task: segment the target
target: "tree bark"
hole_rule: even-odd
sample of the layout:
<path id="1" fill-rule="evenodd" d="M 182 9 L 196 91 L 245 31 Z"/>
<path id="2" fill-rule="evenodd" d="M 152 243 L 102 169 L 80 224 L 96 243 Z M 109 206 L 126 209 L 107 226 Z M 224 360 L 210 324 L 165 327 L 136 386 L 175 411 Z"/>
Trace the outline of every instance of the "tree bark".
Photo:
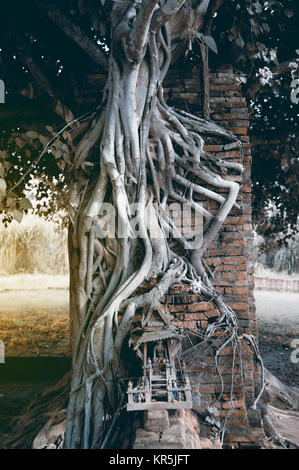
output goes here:
<path id="1" fill-rule="evenodd" d="M 203 340 L 208 341 L 212 333 L 220 325 L 226 330 L 225 340 L 218 352 L 229 343 L 235 344 L 238 340 L 236 315 L 216 292 L 203 266 L 202 257 L 220 229 L 231 209 L 236 203 L 239 187 L 237 183 L 222 178 L 221 173 L 224 167 L 242 172 L 242 166 L 218 160 L 204 151 L 203 135 L 211 135 L 238 142 L 233 135 L 211 122 L 171 108 L 164 102 L 162 84 L 171 62 L 171 38 L 177 37 L 180 21 L 185 21 L 186 11 L 182 0 L 146 0 L 142 2 L 114 2 L 111 12 L 112 49 L 109 64 L 109 74 L 102 104 L 95 110 L 87 130 L 73 152 L 71 165 L 73 171 L 69 174 L 70 212 L 69 247 L 70 259 L 70 297 L 72 348 L 72 381 L 67 414 L 64 448 L 99 448 L 105 446 L 126 393 L 120 378 L 126 375 L 127 368 L 122 353 L 135 314 L 156 306 L 172 284 L 183 281 L 201 286 L 202 293 L 214 302 L 220 313 L 219 319 Z M 168 202 L 174 200 L 189 207 L 193 214 L 200 213 L 204 221 L 203 243 L 194 250 L 167 211 Z M 109 204 L 117 220 L 115 233 L 103 236 L 100 232 L 106 219 L 103 209 Z M 192 195 L 198 193 L 220 204 L 215 216 L 202 207 Z M 195 23 L 200 24 L 210 2 L 203 0 L 196 10 Z M 144 281 L 155 279 L 157 284 L 144 294 L 139 294 L 138 289 Z M 177 241 L 185 246 L 185 257 L 180 256 L 176 250 L 173 236 L 166 237 L 167 232 L 174 233 Z M 195 183 L 190 181 L 189 174 L 197 178 Z M 228 192 L 226 196 L 217 194 L 219 190 Z M 206 189 L 206 183 L 213 189 Z"/>

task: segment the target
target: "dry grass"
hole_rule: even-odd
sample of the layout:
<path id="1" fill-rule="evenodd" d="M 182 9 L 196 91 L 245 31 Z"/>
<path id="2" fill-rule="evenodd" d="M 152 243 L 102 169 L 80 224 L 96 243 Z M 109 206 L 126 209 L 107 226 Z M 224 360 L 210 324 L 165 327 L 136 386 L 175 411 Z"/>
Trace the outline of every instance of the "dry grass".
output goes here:
<path id="1" fill-rule="evenodd" d="M 282 271 L 278 272 L 273 269 L 272 269 L 265 267 L 260 263 L 256 263 L 255 266 L 255 276 L 258 277 L 268 278 L 275 279 L 284 279 L 295 280 L 299 280 L 299 273 L 294 273 L 290 274 L 286 271 Z"/>
<path id="2" fill-rule="evenodd" d="M 29 273 L 60 274 L 66 274 L 68 270 L 67 245 L 67 230 L 59 229 L 58 225 L 53 222 L 47 221 L 37 216 L 27 214 L 19 225 L 15 220 L 6 228 L 0 223 L 0 274 Z"/>
<path id="3" fill-rule="evenodd" d="M 26 215 L 20 224 L 14 221 L 6 228 L 0 223 L 0 284 L 1 298 L 0 321 L 0 338 L 4 342 L 6 356 L 69 354 L 69 315 L 67 306 L 60 308 L 63 298 L 61 289 L 67 293 L 68 278 L 64 276 L 68 273 L 67 238 L 67 230 L 59 229 L 58 225 L 33 215 Z M 47 289 L 58 289 L 60 291 L 51 290 Z M 15 294 L 11 293 L 12 289 Z"/>
<path id="4" fill-rule="evenodd" d="M 69 350 L 69 317 L 67 312 L 60 309 L 49 312 L 44 310 L 20 312 L 6 314 L 0 312 L 0 336 L 4 343 L 6 356 L 16 355 L 20 356 L 31 355 L 50 355 L 59 353 L 62 354 L 68 354 Z"/>

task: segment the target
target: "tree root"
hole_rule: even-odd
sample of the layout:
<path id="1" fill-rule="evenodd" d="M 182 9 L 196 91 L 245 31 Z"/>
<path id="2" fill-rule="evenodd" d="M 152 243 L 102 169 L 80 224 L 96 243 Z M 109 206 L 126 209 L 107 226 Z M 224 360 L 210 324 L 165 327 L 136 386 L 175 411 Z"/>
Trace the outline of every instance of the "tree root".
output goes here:
<path id="1" fill-rule="evenodd" d="M 54 448 L 48 445 L 54 445 L 58 437 L 54 437 L 58 430 L 57 425 L 63 421 L 65 417 L 65 410 L 68 404 L 70 384 L 70 373 L 67 373 L 58 383 L 50 387 L 39 395 L 33 398 L 26 408 L 23 414 L 12 422 L 13 431 L 5 436 L 1 440 L 1 444 L 3 448 L 11 449 L 28 449 L 32 448 L 34 442 L 40 446 L 34 448 Z M 52 426 L 56 426 L 56 433 L 51 433 Z M 59 434 L 63 434 L 63 426 L 59 428 Z"/>
<path id="2" fill-rule="evenodd" d="M 272 405 L 276 407 L 284 410 L 288 410 L 299 411 L 299 390 L 296 388 L 287 386 L 283 383 L 269 371 L 270 370 L 265 369 L 265 392 L 263 398 L 264 402 Z"/>
<path id="3" fill-rule="evenodd" d="M 70 182 L 71 203 L 70 208 L 70 245 L 77 258 L 76 271 L 72 279 L 71 294 L 72 333 L 77 337 L 73 344 L 73 374 L 66 423 L 65 448 L 99 448 L 105 444 L 105 434 L 110 432 L 120 400 L 124 392 L 119 379 L 126 366 L 122 361 L 121 350 L 129 332 L 135 313 L 158 306 L 161 298 L 174 283 L 181 281 L 199 284 L 204 295 L 213 301 L 219 312 L 219 319 L 205 334 L 205 341 L 211 339 L 216 329 L 223 329 L 224 335 L 215 357 L 216 366 L 218 371 L 218 355 L 226 345 L 232 344 L 234 352 L 238 345 L 236 315 L 216 292 L 203 265 L 203 255 L 215 238 L 237 200 L 240 184 L 223 176 L 223 170 L 242 173 L 242 165 L 216 159 L 204 150 L 204 136 L 213 136 L 241 145 L 234 135 L 214 123 L 171 108 L 165 103 L 161 84 L 170 64 L 171 50 L 171 17 L 177 13 L 184 2 L 180 0 L 150 1 L 140 4 L 133 2 L 113 2 L 111 15 L 112 49 L 106 91 L 102 105 L 93 116 L 88 130 L 73 151 L 67 166 L 77 174 Z M 167 214 L 167 204 L 173 200 L 190 207 L 192 216 L 196 213 L 203 217 L 203 242 L 194 249 L 180 228 L 175 228 L 175 218 Z M 106 225 L 103 208 L 108 202 L 117 216 L 116 233 L 102 237 L 98 231 Z M 153 277 L 159 282 L 147 294 L 136 294 L 139 287 Z M 197 200 L 203 197 L 217 205 L 215 216 Z M 177 244 L 183 245 L 184 255 L 178 254 Z M 159 235 L 153 236 L 151 231 L 153 222 Z M 133 213 L 133 203 L 138 205 L 137 214 Z M 138 225 L 138 234 L 133 230 Z"/>
<path id="4" fill-rule="evenodd" d="M 262 419 L 265 433 L 267 437 L 267 439 L 271 447 L 272 442 L 275 446 L 276 446 L 284 448 L 299 448 L 299 445 L 292 441 L 281 436 L 279 432 L 273 424 L 273 423 L 268 415 L 269 414 L 265 414 Z"/>

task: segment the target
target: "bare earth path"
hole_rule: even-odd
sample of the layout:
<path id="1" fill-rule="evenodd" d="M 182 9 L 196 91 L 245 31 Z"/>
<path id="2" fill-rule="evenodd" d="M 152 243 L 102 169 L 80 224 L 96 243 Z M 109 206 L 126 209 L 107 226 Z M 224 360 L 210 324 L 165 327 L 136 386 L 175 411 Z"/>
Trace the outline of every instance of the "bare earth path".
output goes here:
<path id="1" fill-rule="evenodd" d="M 35 275 L 25 274 L 21 275 L 0 276 L 0 313 L 20 312 L 32 309 L 48 309 L 53 310 L 60 308 L 67 312 L 68 308 L 68 276 L 59 275 L 55 276 L 47 275 Z"/>
<path id="2" fill-rule="evenodd" d="M 298 347 L 299 345 L 299 293 L 288 292 L 264 291 L 255 291 L 256 304 L 260 347 L 263 359 L 267 368 L 283 382 L 288 385 L 299 387 L 299 362 L 295 363 L 291 361 L 291 355 L 293 351 L 291 345 L 292 341 L 298 339 Z"/>
<path id="3" fill-rule="evenodd" d="M 299 338 L 299 293 L 270 291 L 262 291 L 256 290 L 255 295 L 257 314 L 259 328 L 262 335 L 266 335 L 266 340 L 268 332 L 272 334 L 273 341 L 276 341 L 282 344 L 289 345 L 289 338 Z"/>
<path id="4" fill-rule="evenodd" d="M 11 357 L 17 356 L 22 357 L 62 355 L 63 356 L 70 354 L 68 343 L 69 326 L 68 303 L 69 299 L 68 286 L 68 276 L 35 275 L 26 274 L 24 275 L 0 276 L 0 338 L 5 342 L 6 356 Z"/>
<path id="5" fill-rule="evenodd" d="M 299 344 L 299 293 L 270 291 L 262 291 L 256 290 L 255 295 L 257 316 L 259 333 L 259 341 L 261 354 L 266 367 L 270 371 L 286 385 L 299 388 L 299 362 L 295 363 L 291 360 L 291 354 L 293 351 L 291 344 L 293 340 L 297 339 Z M 293 411 L 285 407 L 281 402 L 281 408 L 269 406 L 268 411 L 271 421 L 281 436 L 295 443 L 299 446 L 299 411 Z"/>

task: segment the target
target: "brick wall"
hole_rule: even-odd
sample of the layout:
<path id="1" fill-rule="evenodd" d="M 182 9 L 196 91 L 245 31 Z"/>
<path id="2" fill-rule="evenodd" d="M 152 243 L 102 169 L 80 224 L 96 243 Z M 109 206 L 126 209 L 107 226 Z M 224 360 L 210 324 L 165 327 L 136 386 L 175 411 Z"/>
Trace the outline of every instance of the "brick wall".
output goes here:
<path id="1" fill-rule="evenodd" d="M 206 150 L 224 159 L 228 159 L 244 165 L 245 170 L 242 176 L 234 176 L 234 180 L 240 182 L 241 188 L 237 201 L 240 208 L 233 208 L 218 236 L 210 247 L 205 257 L 205 261 L 214 275 L 214 282 L 218 292 L 223 295 L 227 303 L 237 315 L 240 333 L 257 334 L 255 307 L 253 295 L 254 282 L 253 267 L 251 200 L 251 183 L 250 178 L 251 164 L 250 145 L 247 131 L 249 124 L 249 117 L 246 104 L 231 68 L 224 67 L 210 73 L 210 97 L 211 119 L 237 135 L 243 147 L 226 150 L 227 141 L 216 138 L 206 138 Z M 250 408 L 260 388 L 260 371 L 255 360 L 252 348 L 248 342 L 241 341 L 241 350 L 233 354 L 233 349 L 229 346 L 224 348 L 219 355 L 219 375 L 215 362 L 215 351 L 211 350 L 194 358 L 194 362 L 187 361 L 194 398 L 199 404 L 199 408 L 204 414 L 210 405 L 218 407 L 220 417 L 226 421 L 226 431 L 223 445 L 230 447 L 260 447 L 264 445 L 264 435 L 259 411 Z M 199 294 L 193 293 L 185 283 L 172 287 L 162 300 L 166 304 L 175 325 L 187 328 L 203 330 L 220 314 L 212 302 L 208 302 Z M 194 70 L 188 75 L 181 76 L 177 70 L 169 73 L 165 86 L 165 91 L 168 95 L 170 104 L 200 116 L 201 108 L 198 71 Z M 215 203 L 198 198 L 210 212 L 215 212 L 219 206 Z M 218 398 L 223 387 L 223 395 Z M 215 189 L 207 185 L 207 189 Z"/>
<path id="2" fill-rule="evenodd" d="M 226 149 L 227 142 L 217 138 L 205 138 L 206 150 L 224 159 L 228 159 L 243 164 L 245 169 L 242 176 L 237 175 L 232 178 L 240 183 L 241 189 L 237 201 L 240 208 L 233 208 L 219 234 L 205 255 L 205 261 L 214 275 L 214 284 L 237 315 L 240 333 L 257 334 L 255 307 L 253 293 L 254 284 L 253 265 L 251 199 L 251 184 L 250 177 L 251 165 L 250 144 L 248 135 L 249 117 L 246 103 L 230 66 L 224 66 L 210 73 L 210 97 L 211 119 L 237 135 L 242 144 L 241 148 Z M 234 353 L 230 346 L 224 348 L 219 355 L 219 367 L 217 371 L 213 348 L 198 357 L 194 353 L 194 360 L 187 362 L 194 398 L 203 414 L 211 404 L 218 408 L 220 417 L 226 421 L 225 447 L 260 447 L 264 445 L 264 435 L 259 411 L 250 408 L 260 388 L 260 369 L 256 361 L 250 344 L 246 341 L 242 341 L 240 350 Z M 200 330 L 205 329 L 220 314 L 212 302 L 208 302 L 198 293 L 191 292 L 187 284 L 180 284 L 172 287 L 162 300 L 167 307 L 175 325 Z M 198 69 L 189 73 L 173 70 L 168 75 L 164 87 L 170 104 L 199 116 L 201 112 L 200 92 L 199 87 L 200 82 Z M 88 80 L 100 90 L 103 82 L 103 77 L 94 75 Z M 214 213 L 218 207 L 216 203 L 202 199 L 205 208 Z M 146 291 L 153 285 L 146 284 L 139 290 Z M 137 436 L 136 447 L 139 441 L 144 432 Z M 223 395 L 218 398 L 223 387 Z M 140 319 L 136 316 L 135 323 Z"/>
<path id="3" fill-rule="evenodd" d="M 141 426 L 136 431 L 136 436 L 134 444 L 134 449 L 217 449 L 221 448 L 219 438 L 214 438 L 207 437 L 201 432 L 199 422 L 195 414 L 188 410 L 154 410 L 145 412 Z"/>

